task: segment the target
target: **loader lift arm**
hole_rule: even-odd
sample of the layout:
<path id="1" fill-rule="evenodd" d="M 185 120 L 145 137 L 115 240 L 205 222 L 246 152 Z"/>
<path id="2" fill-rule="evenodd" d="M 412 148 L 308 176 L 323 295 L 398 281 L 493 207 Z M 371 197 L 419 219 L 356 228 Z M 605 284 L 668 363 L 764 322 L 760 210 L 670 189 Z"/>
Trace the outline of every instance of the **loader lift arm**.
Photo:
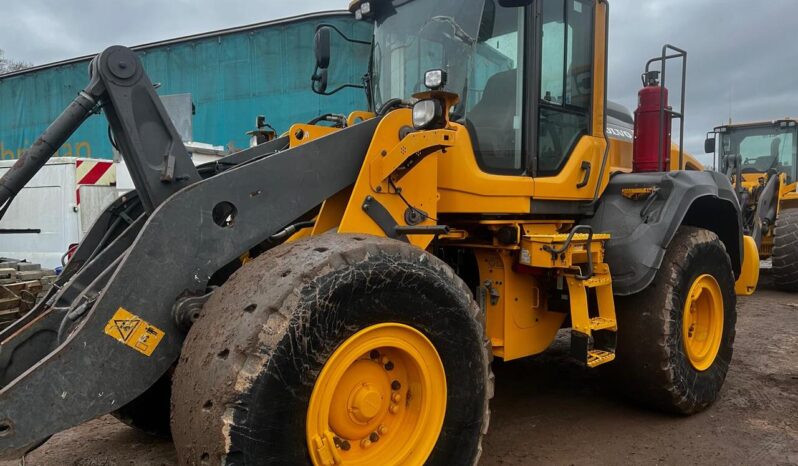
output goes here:
<path id="1" fill-rule="evenodd" d="M 0 182 L 0 206 L 6 206 L 67 138 L 99 107 L 104 111 L 137 190 L 117 201 L 99 218 L 51 293 L 21 321 L 0 334 L 0 457 L 11 458 L 26 452 L 56 432 L 116 410 L 144 392 L 168 370 L 179 356 L 185 334 L 173 311 L 179 298 L 206 295 L 208 282 L 217 271 L 355 182 L 379 119 L 370 120 L 290 150 L 280 150 L 286 143 L 279 140 L 227 157 L 222 169 L 212 169 L 204 178 L 194 166 L 137 56 L 127 48 L 114 46 L 101 53 L 90 65 L 90 83 Z M 145 325 L 160 341 L 119 342 L 104 331 L 112 325 Z"/>
<path id="2" fill-rule="evenodd" d="M 0 181 L 0 206 L 8 206 L 11 200 L 44 165 L 58 149 L 82 124 L 98 108 L 102 108 L 108 118 L 113 136 L 129 167 L 139 195 L 149 214 L 168 197 L 184 187 L 200 179 L 180 138 L 136 55 L 126 47 L 114 46 L 103 52 L 92 61 L 89 68 L 91 80 L 67 108 L 45 131 Z"/>

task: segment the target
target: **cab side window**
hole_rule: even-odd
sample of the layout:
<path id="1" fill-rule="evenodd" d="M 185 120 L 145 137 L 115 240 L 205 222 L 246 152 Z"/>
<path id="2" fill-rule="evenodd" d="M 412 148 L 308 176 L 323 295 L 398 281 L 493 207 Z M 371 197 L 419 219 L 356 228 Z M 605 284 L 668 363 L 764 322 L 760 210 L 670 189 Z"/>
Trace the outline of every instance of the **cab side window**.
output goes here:
<path id="1" fill-rule="evenodd" d="M 526 8 L 505 8 L 488 0 L 474 59 L 466 102 L 466 124 L 472 139 L 478 162 L 484 171 L 499 173 L 518 173 L 525 169 L 522 147 L 523 92 L 524 21 Z"/>
<path id="2" fill-rule="evenodd" d="M 541 82 L 538 139 L 537 175 L 554 175 L 561 169 L 573 148 L 581 137 L 588 133 L 593 81 L 593 10 L 592 3 L 581 0 L 544 0 L 542 7 Z"/>

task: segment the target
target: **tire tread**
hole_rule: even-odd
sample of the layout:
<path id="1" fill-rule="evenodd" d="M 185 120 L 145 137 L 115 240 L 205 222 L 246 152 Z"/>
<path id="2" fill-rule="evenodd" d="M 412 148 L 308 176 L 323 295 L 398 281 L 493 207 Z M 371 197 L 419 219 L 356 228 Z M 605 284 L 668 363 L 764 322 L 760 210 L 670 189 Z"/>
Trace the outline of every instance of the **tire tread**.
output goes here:
<path id="1" fill-rule="evenodd" d="M 619 332 L 618 358 L 607 371 L 615 378 L 619 388 L 635 401 L 658 410 L 682 414 L 692 414 L 705 409 L 714 401 L 725 376 L 728 360 L 719 360 L 720 367 L 719 381 L 713 381 L 717 387 L 709 387 L 708 393 L 701 393 L 695 381 L 692 388 L 685 389 L 683 367 L 685 356 L 681 347 L 681 337 L 675 338 L 676 333 L 681 333 L 680 323 L 673 317 L 682 311 L 675 308 L 672 295 L 682 284 L 685 272 L 685 265 L 703 260 L 698 256 L 705 247 L 716 248 L 726 256 L 728 276 L 719 278 L 721 287 L 732 291 L 724 296 L 724 300 L 731 300 L 731 312 L 728 339 L 728 359 L 730 359 L 734 337 L 735 308 L 734 283 L 731 262 L 723 244 L 715 234 L 705 229 L 682 226 L 669 246 L 654 282 L 644 291 L 635 295 L 619 299 L 617 308 Z"/>
<path id="2" fill-rule="evenodd" d="M 775 286 L 784 291 L 794 292 L 798 290 L 798 209 L 786 209 L 781 212 L 776 220 L 774 246 L 772 256 L 772 270 Z"/>

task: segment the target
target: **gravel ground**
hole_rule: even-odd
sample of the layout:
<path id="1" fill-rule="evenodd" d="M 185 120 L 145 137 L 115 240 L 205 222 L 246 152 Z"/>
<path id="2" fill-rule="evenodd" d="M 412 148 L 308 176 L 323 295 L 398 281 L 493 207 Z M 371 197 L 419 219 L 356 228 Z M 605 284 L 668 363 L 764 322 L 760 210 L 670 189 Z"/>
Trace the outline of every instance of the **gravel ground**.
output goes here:
<path id="1" fill-rule="evenodd" d="M 733 363 L 719 401 L 707 411 L 692 417 L 676 417 L 647 411 L 624 403 L 595 374 L 580 367 L 567 358 L 564 338 L 543 356 L 527 360 L 495 365 L 497 387 L 490 434 L 486 438 L 482 466 L 543 464 L 574 465 L 637 464 L 798 465 L 798 296 L 773 291 L 766 275 L 754 297 L 740 299 L 738 306 L 738 330 Z M 176 456 L 170 441 L 150 439 L 107 416 L 57 435 L 27 457 L 25 464 L 51 466 L 174 465 Z M 0 462 L 0 466 L 13 466 L 20 462 Z"/>

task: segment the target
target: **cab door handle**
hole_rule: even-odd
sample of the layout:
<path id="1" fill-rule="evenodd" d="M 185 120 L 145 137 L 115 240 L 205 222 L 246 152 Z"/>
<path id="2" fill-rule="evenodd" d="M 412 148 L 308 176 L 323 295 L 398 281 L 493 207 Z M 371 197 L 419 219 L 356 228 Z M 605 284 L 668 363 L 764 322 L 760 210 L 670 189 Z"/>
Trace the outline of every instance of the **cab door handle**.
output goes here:
<path id="1" fill-rule="evenodd" d="M 579 189 L 583 188 L 588 185 L 590 179 L 591 171 L 591 163 L 587 161 L 583 161 L 581 165 L 581 170 L 584 171 L 584 175 L 583 180 L 576 185 L 576 188 Z"/>

